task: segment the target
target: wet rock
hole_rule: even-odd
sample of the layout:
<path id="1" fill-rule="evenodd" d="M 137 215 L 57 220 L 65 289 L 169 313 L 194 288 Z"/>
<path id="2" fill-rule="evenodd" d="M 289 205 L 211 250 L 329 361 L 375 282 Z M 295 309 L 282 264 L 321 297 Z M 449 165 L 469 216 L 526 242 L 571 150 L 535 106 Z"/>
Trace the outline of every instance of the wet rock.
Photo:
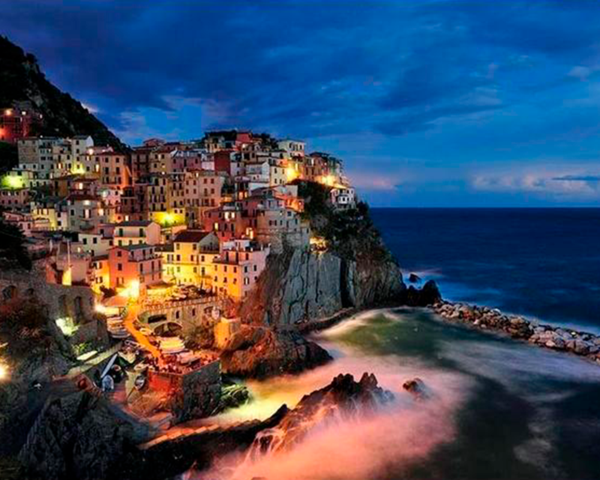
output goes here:
<path id="1" fill-rule="evenodd" d="M 433 311 L 442 317 L 450 321 L 463 323 L 484 330 L 506 334 L 515 339 L 524 340 L 532 344 L 551 349 L 566 352 L 596 360 L 600 353 L 600 337 L 586 332 L 580 332 L 541 324 L 537 321 L 530 321 L 520 316 L 511 316 L 502 314 L 498 309 L 492 309 L 470 305 L 439 301 L 432 306 Z"/>
<path id="2" fill-rule="evenodd" d="M 405 381 L 403 385 L 402 384 L 403 389 L 412 394 L 414 398 L 419 400 L 424 399 L 429 397 L 429 393 L 425 384 L 419 377 Z"/>
<path id="3" fill-rule="evenodd" d="M 315 343 L 307 340 L 298 333 L 293 331 L 278 331 L 265 327 L 256 327 L 244 325 L 240 333 L 243 338 L 239 349 L 232 351 L 223 352 L 221 359 L 223 371 L 232 375 L 243 377 L 262 378 L 289 373 L 298 373 L 304 370 L 319 366 L 333 359 L 324 349 Z"/>
<path id="4" fill-rule="evenodd" d="M 379 387 L 376 377 L 372 374 L 364 373 L 358 383 L 351 374 L 338 375 L 328 386 L 304 396 L 295 408 L 287 413 L 275 427 L 264 431 L 259 434 L 253 444 L 249 456 L 254 457 L 269 452 L 275 452 L 287 450 L 301 440 L 314 428 L 326 422 L 343 420 L 374 411 L 378 406 L 393 400 L 393 394 Z"/>
<path id="5" fill-rule="evenodd" d="M 442 300 L 442 298 L 437 285 L 435 281 L 429 279 L 420 290 L 411 285 L 405 290 L 403 297 L 403 303 L 408 306 L 423 307 L 436 304 Z"/>
<path id="6" fill-rule="evenodd" d="M 268 257 L 266 268 L 259 278 L 253 294 L 248 297 L 240 307 L 240 316 L 257 325 L 267 325 L 277 327 L 317 320 L 328 317 L 345 308 L 362 308 L 387 302 L 393 302 L 399 300 L 405 289 L 401 271 L 397 264 L 387 257 L 376 259 L 366 259 L 358 251 L 354 259 L 343 258 L 332 252 L 317 253 L 299 248 L 294 248 Z"/>
<path id="7" fill-rule="evenodd" d="M 419 283 L 421 282 L 421 278 L 416 274 L 414 273 L 410 273 L 408 280 L 411 283 Z"/>
<path id="8" fill-rule="evenodd" d="M 29 433 L 27 440 L 19 455 L 19 459 L 29 473 L 50 480 L 59 480 L 69 478 L 84 480 L 119 478 L 117 466 L 127 453 L 135 450 L 135 445 L 147 438 L 149 432 L 145 426 L 140 424 L 105 400 L 86 391 L 83 391 L 49 401 Z"/>

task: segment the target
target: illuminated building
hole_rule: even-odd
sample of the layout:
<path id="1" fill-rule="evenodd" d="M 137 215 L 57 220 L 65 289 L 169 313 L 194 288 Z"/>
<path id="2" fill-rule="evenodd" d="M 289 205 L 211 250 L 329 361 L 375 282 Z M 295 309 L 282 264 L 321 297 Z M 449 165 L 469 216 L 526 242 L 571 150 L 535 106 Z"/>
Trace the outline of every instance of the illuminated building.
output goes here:
<path id="1" fill-rule="evenodd" d="M 162 282 L 162 263 L 161 256 L 157 254 L 155 246 L 145 245 L 122 246 L 116 246 L 110 249 L 108 256 L 109 278 L 110 287 L 119 290 L 119 291 L 130 287 L 133 282 L 139 282 L 139 290 L 141 295 L 145 295 L 145 291 L 148 286 Z"/>
<path id="2" fill-rule="evenodd" d="M 206 288 L 212 286 L 213 261 L 219 254 L 219 239 L 213 232 L 197 230 L 186 230 L 176 235 L 172 244 L 162 250 L 163 266 L 163 279 L 168 282 L 201 286 Z"/>
<path id="3" fill-rule="evenodd" d="M 256 283 L 260 274 L 264 269 L 266 265 L 266 259 L 269 254 L 269 248 L 260 246 L 258 243 L 248 240 L 236 240 L 222 244 L 221 254 L 214 261 L 214 268 L 213 287 L 216 292 L 227 296 L 237 301 L 241 300 L 247 296 Z"/>

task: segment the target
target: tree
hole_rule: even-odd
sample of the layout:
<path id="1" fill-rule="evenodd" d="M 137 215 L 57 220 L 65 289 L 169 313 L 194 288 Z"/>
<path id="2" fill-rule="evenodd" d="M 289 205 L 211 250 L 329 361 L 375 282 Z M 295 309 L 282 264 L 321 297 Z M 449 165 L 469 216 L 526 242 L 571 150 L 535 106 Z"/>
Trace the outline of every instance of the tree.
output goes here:
<path id="1" fill-rule="evenodd" d="M 25 245 L 25 238 L 21 230 L 17 227 L 0 220 L 0 257 L 6 260 L 11 264 L 13 263 L 22 268 L 30 270 L 32 266 L 32 262 Z"/>

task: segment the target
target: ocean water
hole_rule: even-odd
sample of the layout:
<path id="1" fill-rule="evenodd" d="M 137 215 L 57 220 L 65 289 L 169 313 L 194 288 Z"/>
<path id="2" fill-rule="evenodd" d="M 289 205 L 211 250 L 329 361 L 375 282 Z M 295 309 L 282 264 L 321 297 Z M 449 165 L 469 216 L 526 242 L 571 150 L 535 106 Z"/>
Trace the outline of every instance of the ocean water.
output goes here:
<path id="1" fill-rule="evenodd" d="M 307 438 L 287 451 L 250 460 L 242 454 L 224 458 L 210 472 L 194 472 L 192 477 L 213 480 L 262 478 L 275 480 L 600 480 L 600 365 L 573 356 L 535 347 L 444 322 L 424 309 L 402 309 L 367 311 L 313 337 L 333 354 L 335 361 L 304 374 L 248 383 L 254 398 L 250 404 L 227 413 L 221 420 L 228 421 L 270 416 L 281 404 L 295 405 L 303 395 L 328 384 L 338 373 L 374 373 L 383 387 L 393 392 L 396 400 L 374 414 L 342 422 L 317 426 Z M 406 271 L 416 271 L 439 281 L 443 294 L 450 298 L 488 304 L 550 321 L 598 328 L 600 266 L 597 249 L 600 230 L 600 213 L 595 210 L 392 210 L 375 210 L 373 214 L 386 240 Z M 430 395 L 418 402 L 401 388 L 404 380 L 421 377 Z"/>
<path id="2" fill-rule="evenodd" d="M 575 325 L 600 333 L 600 209 L 372 209 L 372 215 L 388 246 L 398 259 L 405 273 L 416 272 L 424 279 L 433 278 L 438 282 L 443 296 L 449 299 L 483 304 L 557 323 Z"/>

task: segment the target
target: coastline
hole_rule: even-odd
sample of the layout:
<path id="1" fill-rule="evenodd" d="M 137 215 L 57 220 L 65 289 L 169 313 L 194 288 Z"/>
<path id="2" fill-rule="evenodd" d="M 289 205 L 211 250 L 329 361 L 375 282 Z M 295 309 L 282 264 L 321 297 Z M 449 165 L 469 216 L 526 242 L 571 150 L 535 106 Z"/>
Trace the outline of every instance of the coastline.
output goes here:
<path id="1" fill-rule="evenodd" d="M 443 300 L 427 307 L 434 313 L 447 322 L 464 326 L 488 333 L 500 335 L 535 346 L 561 352 L 572 354 L 600 364 L 600 335 L 574 329 L 528 320 L 520 315 L 505 314 L 498 309 L 461 302 L 455 302 Z"/>

